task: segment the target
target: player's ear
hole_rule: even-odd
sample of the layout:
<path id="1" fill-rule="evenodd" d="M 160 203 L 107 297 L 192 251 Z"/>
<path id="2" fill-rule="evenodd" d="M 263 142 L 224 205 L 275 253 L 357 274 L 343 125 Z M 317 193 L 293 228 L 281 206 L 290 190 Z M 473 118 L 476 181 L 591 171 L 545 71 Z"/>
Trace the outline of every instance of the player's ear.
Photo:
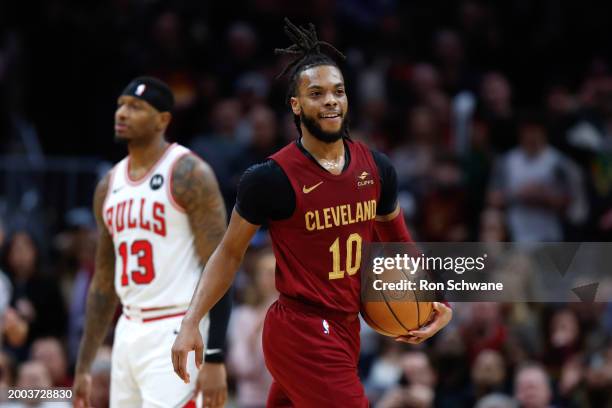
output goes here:
<path id="1" fill-rule="evenodd" d="M 168 126 L 172 118 L 172 114 L 169 112 L 162 112 L 160 113 L 158 118 L 159 118 L 158 122 L 160 129 L 158 130 L 166 129 Z"/>
<path id="2" fill-rule="evenodd" d="M 301 113 L 301 107 L 299 102 L 297 98 L 295 97 L 291 97 L 290 99 L 290 103 L 292 110 L 294 114 L 299 116 Z"/>

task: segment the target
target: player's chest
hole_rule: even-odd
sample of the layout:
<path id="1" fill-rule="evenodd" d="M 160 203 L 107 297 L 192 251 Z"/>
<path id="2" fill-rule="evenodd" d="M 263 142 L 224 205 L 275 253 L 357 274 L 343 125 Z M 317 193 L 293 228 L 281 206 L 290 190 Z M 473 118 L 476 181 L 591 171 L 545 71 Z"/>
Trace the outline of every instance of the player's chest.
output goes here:
<path id="1" fill-rule="evenodd" d="M 339 204 L 343 202 L 377 199 L 380 188 L 380 181 L 375 172 L 368 166 L 362 166 L 355 169 L 348 173 L 335 177 L 323 177 L 320 172 L 310 171 L 305 171 L 301 174 L 294 176 L 294 180 L 293 184 L 296 191 L 297 201 L 306 207 L 333 204 Z"/>
<path id="2" fill-rule="evenodd" d="M 165 238 L 168 233 L 168 228 L 175 216 L 172 205 L 165 191 L 152 191 L 141 186 L 135 187 L 124 185 L 125 186 L 114 187 L 110 192 L 104 206 L 104 221 L 109 231 L 113 237 L 135 234 L 148 233 Z"/>
<path id="3" fill-rule="evenodd" d="M 317 177 L 317 174 L 311 175 L 304 174 L 295 185 L 297 200 L 296 216 L 305 223 L 306 231 L 317 231 L 344 227 L 362 224 L 374 220 L 380 191 L 379 181 L 370 169 L 361 169 L 338 179 Z"/>

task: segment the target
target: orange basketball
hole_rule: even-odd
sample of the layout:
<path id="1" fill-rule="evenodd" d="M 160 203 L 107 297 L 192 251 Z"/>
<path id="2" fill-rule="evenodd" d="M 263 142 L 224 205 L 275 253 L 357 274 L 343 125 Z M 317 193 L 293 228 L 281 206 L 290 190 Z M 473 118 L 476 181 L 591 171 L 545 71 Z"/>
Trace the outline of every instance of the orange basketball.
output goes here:
<path id="1" fill-rule="evenodd" d="M 361 314 L 369 326 L 382 335 L 393 337 L 407 335 L 409 331 L 417 329 L 429 322 L 433 315 L 433 302 L 424 300 L 432 296 L 417 290 L 402 289 L 398 290 L 373 290 L 373 284 L 375 279 L 386 283 L 413 280 L 413 277 L 402 271 L 387 271 L 382 275 L 370 277 L 365 281 L 366 287 L 362 294 Z M 382 283 L 378 282 L 376 286 L 380 287 Z"/>
<path id="2" fill-rule="evenodd" d="M 368 325 L 377 332 L 383 335 L 393 337 L 407 335 L 410 330 L 418 329 L 429 321 L 432 315 L 433 307 L 431 302 L 403 302 L 369 301 L 362 304 L 361 314 Z"/>

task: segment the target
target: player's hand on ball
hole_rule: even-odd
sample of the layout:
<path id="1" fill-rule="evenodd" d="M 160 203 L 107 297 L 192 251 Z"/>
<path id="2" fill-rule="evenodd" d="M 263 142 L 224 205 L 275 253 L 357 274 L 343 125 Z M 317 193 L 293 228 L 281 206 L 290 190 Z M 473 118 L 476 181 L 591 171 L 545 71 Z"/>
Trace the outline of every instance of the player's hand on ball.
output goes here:
<path id="1" fill-rule="evenodd" d="M 90 374 L 76 374 L 74 381 L 73 388 L 73 406 L 76 408 L 87 408 L 91 407 L 90 397 L 91 395 L 92 382 L 92 378 Z"/>
<path id="2" fill-rule="evenodd" d="M 195 362 L 198 369 L 201 367 L 203 359 L 203 341 L 197 324 L 183 320 L 180 330 L 174 343 L 172 349 L 172 360 L 174 371 L 185 383 L 189 383 L 190 377 L 187 368 L 187 358 L 190 351 L 195 350 Z"/>
<path id="3" fill-rule="evenodd" d="M 205 363 L 199 371 L 196 386 L 195 399 L 201 391 L 203 394 L 203 408 L 212 408 L 223 407 L 227 398 L 227 385 L 225 364 L 221 363 Z"/>
<path id="4" fill-rule="evenodd" d="M 448 324 L 452 318 L 453 310 L 448 306 L 439 302 L 433 302 L 434 314 L 433 318 L 429 323 L 417 330 L 410 331 L 408 335 L 396 337 L 396 341 L 412 344 L 419 344 L 434 335 Z"/>

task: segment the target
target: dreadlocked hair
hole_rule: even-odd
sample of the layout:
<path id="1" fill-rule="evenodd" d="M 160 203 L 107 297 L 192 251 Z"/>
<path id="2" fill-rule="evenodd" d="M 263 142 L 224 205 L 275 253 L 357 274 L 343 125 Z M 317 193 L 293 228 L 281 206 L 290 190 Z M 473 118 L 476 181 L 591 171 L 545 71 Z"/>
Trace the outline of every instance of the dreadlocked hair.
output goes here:
<path id="1" fill-rule="evenodd" d="M 309 23 L 308 28 L 299 27 L 294 24 L 287 18 L 284 19 L 285 24 L 284 31 L 294 44 L 287 48 L 277 48 L 273 51 L 278 55 L 290 55 L 296 57 L 275 77 L 278 79 L 290 72 L 290 77 L 289 84 L 286 96 L 286 103 L 289 103 L 291 97 L 296 95 L 299 77 L 302 72 L 313 67 L 325 65 L 330 65 L 339 68 L 336 62 L 329 56 L 321 52 L 321 46 L 328 48 L 334 56 L 342 60 L 346 59 L 345 55 L 328 42 L 319 41 L 314 24 Z M 300 120 L 299 116 L 294 115 L 294 121 L 299 133 L 301 134 Z"/>

